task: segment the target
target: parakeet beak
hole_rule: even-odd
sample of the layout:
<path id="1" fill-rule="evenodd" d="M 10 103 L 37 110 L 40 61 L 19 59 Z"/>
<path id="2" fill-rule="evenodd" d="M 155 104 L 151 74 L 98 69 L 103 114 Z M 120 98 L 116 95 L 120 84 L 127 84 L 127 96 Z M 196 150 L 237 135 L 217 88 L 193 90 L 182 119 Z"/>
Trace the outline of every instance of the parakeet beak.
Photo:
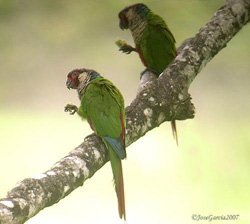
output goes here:
<path id="1" fill-rule="evenodd" d="M 123 23 L 120 19 L 119 25 L 120 29 L 124 30 L 124 28 L 125 28 Z"/>
<path id="2" fill-rule="evenodd" d="M 72 80 L 68 78 L 66 84 L 67 88 L 70 89 L 72 85 Z"/>

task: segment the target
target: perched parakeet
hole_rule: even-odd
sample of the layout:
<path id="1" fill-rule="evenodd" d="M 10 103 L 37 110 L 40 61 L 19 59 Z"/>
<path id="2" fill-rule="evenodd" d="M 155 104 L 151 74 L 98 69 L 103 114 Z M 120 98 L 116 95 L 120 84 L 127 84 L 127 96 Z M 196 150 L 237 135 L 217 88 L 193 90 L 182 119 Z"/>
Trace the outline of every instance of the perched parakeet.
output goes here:
<path id="1" fill-rule="evenodd" d="M 119 25 L 121 29 L 130 29 L 135 43 L 135 47 L 130 46 L 124 41 L 120 40 L 116 41 L 116 43 L 122 52 L 129 54 L 133 51 L 136 51 L 139 55 L 143 64 L 150 70 L 155 73 L 158 77 L 166 68 L 172 61 L 176 56 L 175 39 L 164 20 L 159 16 L 153 13 L 146 5 L 141 3 L 137 4 L 131 5 L 121 10 L 118 16 L 120 21 Z M 171 123 L 174 137 L 178 145 L 176 126 L 175 120 L 172 120 Z"/>
<path id="2" fill-rule="evenodd" d="M 125 207 L 124 186 L 121 160 L 126 158 L 125 143 L 125 131 L 126 125 L 124 103 L 123 97 L 118 89 L 108 80 L 100 76 L 100 74 L 93 70 L 83 68 L 81 69 L 76 69 L 68 73 L 66 85 L 69 88 L 76 89 L 78 93 L 81 103 L 80 107 L 78 108 L 74 105 L 68 103 L 65 107 L 65 112 L 69 111 L 71 115 L 77 112 L 82 118 L 87 120 L 96 135 L 100 136 L 105 144 L 109 154 L 114 180 L 115 188 L 118 200 L 118 204 L 119 216 L 125 220 L 126 220 Z"/>

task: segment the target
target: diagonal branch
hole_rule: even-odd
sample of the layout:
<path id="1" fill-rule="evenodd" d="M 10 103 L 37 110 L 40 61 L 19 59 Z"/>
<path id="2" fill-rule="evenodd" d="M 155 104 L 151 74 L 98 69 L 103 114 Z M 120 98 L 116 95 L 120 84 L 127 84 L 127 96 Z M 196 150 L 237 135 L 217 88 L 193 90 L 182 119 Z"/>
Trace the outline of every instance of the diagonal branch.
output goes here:
<path id="1" fill-rule="evenodd" d="M 203 68 L 230 40 L 241 28 L 245 24 L 250 20 L 250 0 L 228 0 L 224 6 L 218 10 L 210 22 L 200 29 L 194 38 L 189 39 L 178 50 L 179 53 L 177 57 L 157 80 L 152 79 L 152 74 L 148 73 L 144 73 L 138 93 L 131 105 L 126 108 L 127 125 L 126 134 L 126 145 L 128 146 L 141 137 L 147 132 L 165 122 L 173 119 L 178 120 L 190 119 L 194 117 L 194 107 L 191 102 L 191 98 L 188 92 L 188 88 L 197 75 Z M 6 197 L 0 200 L 0 223 L 5 224 L 10 223 L 14 224 L 23 223 L 35 215 L 41 210 L 56 203 L 80 186 L 98 170 L 109 160 L 105 147 L 100 138 L 92 133 L 85 141 L 57 163 L 49 170 L 39 176 L 25 179 L 17 184 L 8 194 Z M 150 81 L 147 80 L 151 77 Z"/>

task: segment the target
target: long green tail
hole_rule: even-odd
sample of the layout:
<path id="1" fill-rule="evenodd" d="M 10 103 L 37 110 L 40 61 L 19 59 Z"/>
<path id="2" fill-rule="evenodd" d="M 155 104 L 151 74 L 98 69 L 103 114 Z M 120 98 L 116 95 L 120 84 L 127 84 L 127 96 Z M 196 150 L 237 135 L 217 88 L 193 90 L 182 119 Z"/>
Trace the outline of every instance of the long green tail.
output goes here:
<path id="1" fill-rule="evenodd" d="M 115 188 L 118 200 L 118 207 L 119 215 L 122 220 L 123 217 L 125 221 L 126 220 L 125 205 L 124 186 L 123 178 L 122 165 L 121 160 L 113 149 L 109 146 L 108 148 L 110 159 L 112 169 L 113 173 L 114 181 Z"/>

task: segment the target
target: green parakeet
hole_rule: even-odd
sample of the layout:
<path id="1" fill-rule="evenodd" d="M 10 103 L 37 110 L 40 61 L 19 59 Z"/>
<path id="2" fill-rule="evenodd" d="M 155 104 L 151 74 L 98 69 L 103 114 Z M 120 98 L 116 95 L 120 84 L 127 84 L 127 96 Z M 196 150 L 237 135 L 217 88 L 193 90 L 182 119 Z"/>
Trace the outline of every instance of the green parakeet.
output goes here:
<path id="1" fill-rule="evenodd" d="M 126 125 L 124 103 L 123 97 L 119 90 L 108 80 L 100 76 L 100 74 L 93 70 L 81 68 L 83 69 L 75 69 L 68 74 L 66 84 L 68 88 L 76 89 L 78 93 L 81 103 L 80 107 L 78 108 L 74 105 L 68 103 L 65 107 L 65 112 L 69 111 L 71 115 L 77 112 L 82 118 L 87 120 L 96 135 L 100 136 L 105 144 L 109 154 L 112 170 L 113 172 L 115 188 L 118 200 L 118 209 L 120 218 L 124 218 L 126 221 L 125 207 L 124 186 L 121 160 L 126 158 L 125 143 L 125 131 Z"/>
<path id="2" fill-rule="evenodd" d="M 176 56 L 175 39 L 164 20 L 159 16 L 153 13 L 146 5 L 140 3 L 138 4 L 131 5 L 121 10 L 118 16 L 120 21 L 119 25 L 121 29 L 130 29 L 135 43 L 135 47 L 130 46 L 124 41 L 120 40 L 116 41 L 116 43 L 122 52 L 129 54 L 133 51 L 136 51 L 139 55 L 143 64 L 150 70 L 154 72 L 158 77 L 166 68 Z M 176 125 L 175 120 L 172 120 L 171 123 L 174 138 L 176 139 L 177 145 L 178 143 Z"/>

